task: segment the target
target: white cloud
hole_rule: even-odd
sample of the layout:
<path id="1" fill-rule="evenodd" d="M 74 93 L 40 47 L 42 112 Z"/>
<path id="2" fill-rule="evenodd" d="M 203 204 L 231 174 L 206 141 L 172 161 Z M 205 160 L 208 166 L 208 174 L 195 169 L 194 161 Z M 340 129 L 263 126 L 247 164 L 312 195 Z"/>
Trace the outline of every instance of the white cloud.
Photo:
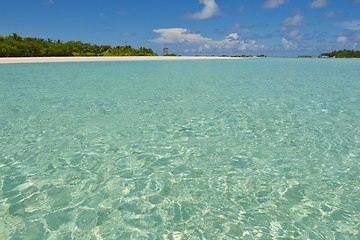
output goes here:
<path id="1" fill-rule="evenodd" d="M 238 49 L 243 51 L 248 50 L 259 50 L 264 49 L 265 46 L 263 45 L 258 45 L 255 40 L 249 40 L 247 41 L 240 41 L 239 44 L 240 45 Z"/>
<path id="2" fill-rule="evenodd" d="M 336 16 L 336 12 L 334 11 L 328 11 L 330 12 L 325 12 L 323 15 L 323 16 L 331 18 L 331 17 L 335 17 Z"/>
<path id="3" fill-rule="evenodd" d="M 357 49 L 357 48 L 360 43 L 360 34 L 354 34 L 354 32 L 350 32 L 346 31 L 348 32 L 341 33 L 337 35 L 336 40 L 337 43 L 342 45 L 345 47 L 343 48 L 348 48 Z M 357 47 L 354 47 L 355 46 Z"/>
<path id="4" fill-rule="evenodd" d="M 304 17 L 298 14 L 292 17 L 290 17 L 284 20 L 283 25 L 286 26 L 300 26 L 304 25 Z"/>
<path id="5" fill-rule="evenodd" d="M 233 24 L 231 28 L 234 30 L 239 30 L 241 26 L 240 24 L 236 23 L 237 24 Z"/>
<path id="6" fill-rule="evenodd" d="M 226 48 L 224 49 L 236 48 L 239 50 L 243 51 L 248 50 L 259 50 L 264 48 L 266 46 L 262 45 L 258 45 L 255 40 L 241 40 L 238 34 L 236 33 L 232 33 L 228 35 L 222 40 L 220 41 L 215 41 L 212 43 L 214 47 L 219 49 Z"/>
<path id="7" fill-rule="evenodd" d="M 285 38 L 282 38 L 282 44 L 285 48 L 285 49 L 289 50 L 291 49 L 295 49 L 297 48 L 297 44 L 289 41 Z"/>
<path id="8" fill-rule="evenodd" d="M 207 51 L 207 50 L 211 49 L 210 45 L 206 44 L 205 44 L 201 46 L 196 50 L 199 52 Z"/>
<path id="9" fill-rule="evenodd" d="M 349 21 L 338 24 L 340 26 L 348 30 L 360 30 L 360 20 L 352 20 L 354 21 Z"/>
<path id="10" fill-rule="evenodd" d="M 152 30 L 156 33 L 160 33 L 160 37 L 152 40 L 153 42 L 166 44 L 167 43 L 187 43 L 185 42 L 192 43 L 201 43 L 209 41 L 211 41 L 211 39 L 202 37 L 200 34 L 190 33 L 187 29 L 181 28 L 170 28 L 166 29 L 158 29 Z"/>
<path id="11" fill-rule="evenodd" d="M 321 16 L 329 18 L 339 17 L 345 14 L 344 13 L 342 10 L 338 10 L 340 11 L 330 11 L 326 12 Z"/>
<path id="12" fill-rule="evenodd" d="M 137 34 L 126 32 L 125 32 L 121 34 L 123 37 L 132 37 L 136 35 Z"/>
<path id="13" fill-rule="evenodd" d="M 263 3 L 262 7 L 263 5 L 263 8 L 276 8 L 283 4 L 287 2 L 287 0 L 267 0 Z"/>
<path id="14" fill-rule="evenodd" d="M 293 30 L 289 32 L 288 31 L 288 36 L 292 38 L 293 39 L 299 39 L 303 37 L 300 35 L 300 31 L 298 30 Z"/>
<path id="15" fill-rule="evenodd" d="M 257 44 L 255 40 L 242 40 L 238 34 L 239 33 L 231 33 L 226 36 L 221 40 L 215 40 L 201 36 L 200 34 L 196 34 L 192 33 L 187 29 L 181 28 L 171 28 L 167 29 L 158 29 L 152 30 L 156 33 L 160 34 L 160 37 L 151 40 L 151 41 L 162 44 L 179 43 L 187 44 L 191 44 L 197 46 L 197 51 L 204 52 L 202 51 L 217 50 L 221 51 L 225 49 L 252 50 L 259 50 L 264 48 L 266 46 Z"/>
<path id="16" fill-rule="evenodd" d="M 353 0 L 354 3 L 356 3 L 360 4 L 360 0 Z"/>
<path id="17" fill-rule="evenodd" d="M 239 39 L 239 37 L 237 33 L 233 33 L 229 34 L 227 37 L 226 35 L 226 39 L 228 39 L 230 41 L 234 41 Z"/>
<path id="18" fill-rule="evenodd" d="M 345 36 L 340 36 L 337 38 L 337 42 L 342 43 L 346 43 L 348 40 L 349 39 Z"/>
<path id="19" fill-rule="evenodd" d="M 321 8 L 325 7 L 328 3 L 328 0 L 313 0 L 309 5 L 310 8 Z"/>
<path id="20" fill-rule="evenodd" d="M 216 0 L 200 0 L 198 1 L 202 4 L 204 4 L 204 8 L 199 12 L 190 15 L 187 17 L 194 19 L 208 19 L 213 17 L 218 14 L 219 10 L 219 8 L 215 1 Z"/>

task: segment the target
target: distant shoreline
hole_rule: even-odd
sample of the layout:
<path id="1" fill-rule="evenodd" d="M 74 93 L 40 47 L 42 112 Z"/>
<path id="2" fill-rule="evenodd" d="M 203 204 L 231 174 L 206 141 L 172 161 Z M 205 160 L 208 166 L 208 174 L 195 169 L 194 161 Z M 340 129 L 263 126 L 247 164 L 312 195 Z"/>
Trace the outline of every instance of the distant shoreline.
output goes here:
<path id="1" fill-rule="evenodd" d="M 102 56 L 97 57 L 18 57 L 0 58 L 0 64 L 13 64 L 36 63 L 41 63 L 64 62 L 93 62 L 116 61 L 149 61 L 170 60 L 207 60 L 242 59 L 244 58 L 239 57 L 228 57 L 206 56 L 122 56 L 116 57 L 108 56 L 106 57 Z"/>

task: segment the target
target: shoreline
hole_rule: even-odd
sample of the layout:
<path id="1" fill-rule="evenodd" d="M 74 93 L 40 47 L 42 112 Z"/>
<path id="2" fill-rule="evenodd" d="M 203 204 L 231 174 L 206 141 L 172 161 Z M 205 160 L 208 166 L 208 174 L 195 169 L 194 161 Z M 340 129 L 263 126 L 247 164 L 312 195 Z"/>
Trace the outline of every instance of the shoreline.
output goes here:
<path id="1" fill-rule="evenodd" d="M 93 62 L 116 61 L 156 61 L 163 60 L 167 61 L 180 60 L 208 60 L 243 59 L 240 57 L 228 57 L 206 56 L 125 56 L 111 57 L 97 56 L 95 57 L 18 57 L 0 58 L 0 64 L 13 64 L 36 63 L 44 63 L 67 62 Z"/>

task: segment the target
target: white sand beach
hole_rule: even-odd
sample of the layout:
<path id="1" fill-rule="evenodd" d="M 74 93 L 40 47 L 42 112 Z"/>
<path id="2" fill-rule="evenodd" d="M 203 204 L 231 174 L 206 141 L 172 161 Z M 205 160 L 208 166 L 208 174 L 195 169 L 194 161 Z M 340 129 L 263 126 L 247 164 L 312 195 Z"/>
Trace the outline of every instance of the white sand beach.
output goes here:
<path id="1" fill-rule="evenodd" d="M 38 63 L 61 62 L 87 62 L 108 61 L 145 61 L 168 60 L 208 60 L 231 59 L 241 59 L 238 57 L 227 57 L 205 56 L 128 56 L 130 57 L 124 56 L 119 57 L 30 57 L 8 58 L 0 58 L 0 64 L 10 64 L 33 63 Z"/>

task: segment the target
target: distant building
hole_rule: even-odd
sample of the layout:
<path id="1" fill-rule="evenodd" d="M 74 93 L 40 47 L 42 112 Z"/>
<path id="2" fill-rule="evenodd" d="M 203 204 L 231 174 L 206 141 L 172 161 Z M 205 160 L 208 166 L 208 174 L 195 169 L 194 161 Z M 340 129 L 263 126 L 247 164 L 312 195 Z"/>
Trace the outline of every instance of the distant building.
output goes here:
<path id="1" fill-rule="evenodd" d="M 163 50 L 163 54 L 164 56 L 169 54 L 169 50 L 166 46 Z"/>
<path id="2" fill-rule="evenodd" d="M 305 55 L 302 55 L 298 56 L 298 58 L 318 58 L 315 56 Z"/>

